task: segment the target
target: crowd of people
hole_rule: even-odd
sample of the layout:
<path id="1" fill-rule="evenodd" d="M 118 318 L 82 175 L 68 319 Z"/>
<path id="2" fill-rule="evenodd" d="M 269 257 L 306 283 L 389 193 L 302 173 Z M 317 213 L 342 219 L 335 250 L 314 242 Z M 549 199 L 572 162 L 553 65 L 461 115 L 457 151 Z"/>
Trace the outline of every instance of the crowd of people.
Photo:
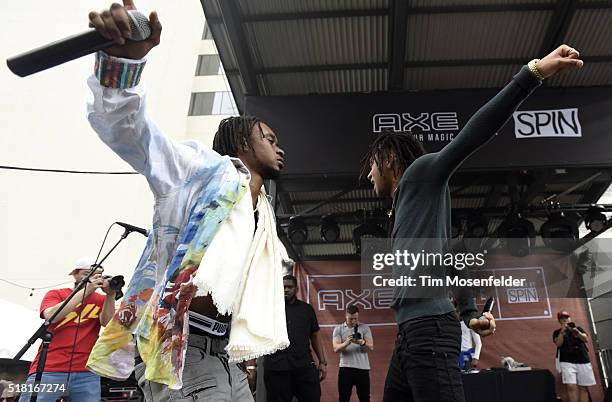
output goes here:
<path id="1" fill-rule="evenodd" d="M 122 379 L 134 372 L 147 401 L 188 400 L 251 401 L 257 380 L 257 358 L 262 357 L 268 401 L 320 401 L 320 382 L 326 378 L 328 361 L 322 344 L 330 341 L 339 357 L 338 400 L 348 402 L 354 387 L 360 401 L 370 401 L 369 355 L 375 348 L 371 329 L 359 321 L 358 306 L 347 306 L 344 322 L 334 329 L 332 340 L 322 339 L 315 312 L 310 305 L 296 298 L 297 279 L 283 274 L 284 249 L 277 236 L 274 211 L 263 185 L 265 180 L 277 179 L 285 164 L 285 154 L 272 127 L 253 116 L 228 117 L 220 123 L 211 148 L 195 141 L 178 142 L 161 132 L 147 114 L 145 91 L 140 82 L 148 52 L 161 42 L 161 24 L 155 11 L 149 15 L 152 34 L 145 40 L 132 42 L 128 11 L 136 8 L 132 0 L 126 0 L 101 12 L 90 12 L 89 23 L 103 36 L 114 41 L 115 45 L 97 53 L 94 74 L 87 80 L 91 93 L 86 117 L 103 142 L 146 178 L 155 198 L 153 230 L 124 297 L 115 311 L 114 293 L 103 276 L 94 274 L 86 287 L 57 316 L 51 328 L 54 334 L 43 376 L 43 383 L 67 383 L 73 401 L 100 400 L 99 376 Z M 426 153 L 421 143 L 411 134 L 383 133 L 372 144 L 361 167 L 378 196 L 392 199 L 389 227 L 394 247 L 400 239 L 436 239 L 440 252 L 451 234 L 449 180 L 461 163 L 500 129 L 522 102 L 545 80 L 563 71 L 582 67 L 579 52 L 565 44 L 544 57 L 527 62 L 495 97 L 478 110 L 452 142 L 437 153 Z M 469 292 L 457 295 L 455 308 L 445 293 L 424 298 L 410 297 L 408 288 L 395 288 L 393 307 L 399 329 L 381 400 L 464 402 L 459 353 L 478 367 L 478 353 L 471 354 L 471 341 L 494 334 L 497 325 L 491 313 L 479 314 Z M 563 328 L 553 336 L 560 351 L 564 383 L 578 382 L 575 393 L 581 395 L 590 381 L 574 347 L 589 338 L 580 327 L 570 327 L 566 316 L 559 318 Z M 49 291 L 40 307 L 41 318 L 49 318 L 72 289 Z M 79 260 L 71 273 L 78 282 L 92 261 Z M 61 393 L 41 393 L 38 400 L 55 400 Z M 37 361 L 33 362 L 28 383 L 32 383 Z M 471 339 L 462 343 L 462 332 Z M 98 338 L 101 325 L 107 327 Z"/>
<path id="2" fill-rule="evenodd" d="M 50 346 L 41 383 L 59 385 L 58 390 L 41 392 L 37 400 L 44 401 L 62 400 L 100 401 L 100 377 L 87 369 L 86 364 L 101 327 L 108 323 L 114 312 L 114 291 L 109 287 L 108 280 L 97 273 L 90 278 L 87 286 L 58 314 L 50 328 L 55 337 Z M 262 367 L 264 373 L 266 400 L 272 402 L 292 402 L 296 397 L 299 402 L 317 402 L 321 400 L 320 382 L 327 378 L 327 360 L 324 343 L 328 341 L 321 337 L 316 313 L 311 305 L 297 298 L 297 277 L 286 274 L 283 279 L 285 310 L 289 346 L 264 357 Z M 337 381 L 338 401 L 349 402 L 354 388 L 359 402 L 370 402 L 370 370 L 369 353 L 374 351 L 374 338 L 371 328 L 359 319 L 358 305 L 349 305 L 345 311 L 345 321 L 334 327 L 331 342 L 333 352 L 338 354 L 339 367 Z M 567 391 L 568 402 L 589 402 L 588 387 L 596 384 L 587 348 L 589 338 L 586 331 L 573 323 L 568 311 L 560 311 L 557 315 L 560 328 L 554 331 L 552 337 L 557 349 L 557 366 Z M 482 345 L 479 335 L 459 320 L 461 328 L 461 346 L 456 366 L 464 371 L 477 368 Z M 71 288 L 50 290 L 44 297 L 40 307 L 41 318 L 50 318 L 71 292 Z M 256 391 L 257 365 L 237 364 L 243 371 L 244 394 L 231 400 L 248 400 Z M 18 384 L 0 380 L 0 401 L 29 401 L 31 394 L 23 387 L 20 400 Z M 82 257 L 76 261 L 70 274 L 75 279 L 75 288 L 95 263 L 93 257 Z M 41 350 L 31 364 L 27 384 L 33 384 Z M 201 356 L 215 346 L 202 345 L 204 349 L 197 349 Z M 194 373 L 198 370 L 211 370 L 203 365 L 207 363 L 190 368 Z M 104 294 L 95 291 L 100 288 Z"/>

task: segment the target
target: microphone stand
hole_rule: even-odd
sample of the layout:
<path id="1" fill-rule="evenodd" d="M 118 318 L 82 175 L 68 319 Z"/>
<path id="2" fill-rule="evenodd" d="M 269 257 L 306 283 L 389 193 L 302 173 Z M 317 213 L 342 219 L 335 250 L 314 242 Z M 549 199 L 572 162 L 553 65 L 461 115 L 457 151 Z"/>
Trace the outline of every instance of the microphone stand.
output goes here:
<path id="1" fill-rule="evenodd" d="M 133 230 L 125 228 L 124 232 L 116 243 L 102 259 L 99 263 L 93 264 L 87 274 L 78 284 L 72 292 L 57 310 L 47 319 L 43 323 L 29 339 L 22 349 L 13 357 L 13 361 L 19 361 L 23 355 L 38 339 L 42 339 L 42 346 L 41 351 L 37 365 L 35 380 L 31 390 L 31 395 L 30 402 L 36 402 L 47 356 L 49 344 L 52 342 L 53 334 L 47 329 L 57 316 L 77 293 L 88 283 L 90 278 L 115 249 Z M 66 384 L 67 390 L 70 384 Z"/>

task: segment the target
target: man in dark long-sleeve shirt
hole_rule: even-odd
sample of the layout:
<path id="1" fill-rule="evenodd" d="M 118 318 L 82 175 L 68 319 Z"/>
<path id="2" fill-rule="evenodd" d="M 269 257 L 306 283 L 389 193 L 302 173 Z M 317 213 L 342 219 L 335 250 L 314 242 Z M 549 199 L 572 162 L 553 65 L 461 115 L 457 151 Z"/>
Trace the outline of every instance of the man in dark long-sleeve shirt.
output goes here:
<path id="1" fill-rule="evenodd" d="M 377 138 L 364 160 L 377 195 L 392 198 L 392 249 L 405 249 L 407 243 L 413 251 L 419 252 L 425 246 L 429 252 L 441 252 L 445 249 L 451 226 L 451 204 L 448 183 L 451 176 L 465 159 L 487 141 L 500 129 L 519 106 L 544 79 L 566 70 L 580 68 L 583 64 L 576 49 L 563 45 L 541 60 L 534 60 L 522 68 L 506 86 L 471 118 L 455 139 L 440 151 L 426 155 L 421 144 L 412 135 L 388 133 Z M 384 401 L 412 401 L 465 402 L 460 374 L 456 362 L 460 347 L 461 330 L 453 312 L 454 308 L 444 291 L 415 296 L 410 287 L 396 287 L 393 306 L 399 327 L 398 337 L 386 380 Z M 492 315 L 488 313 L 479 318 L 473 298 L 463 293 L 458 299 L 459 313 L 467 326 L 484 337 L 495 332 L 495 322 Z M 406 274 L 404 267 L 394 267 L 394 277 Z"/>

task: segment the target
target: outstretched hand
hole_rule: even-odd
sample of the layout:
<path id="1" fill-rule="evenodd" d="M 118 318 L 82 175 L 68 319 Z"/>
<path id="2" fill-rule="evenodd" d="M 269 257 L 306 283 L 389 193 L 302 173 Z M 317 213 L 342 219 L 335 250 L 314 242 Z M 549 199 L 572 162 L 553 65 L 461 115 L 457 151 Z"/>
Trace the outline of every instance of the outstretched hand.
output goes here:
<path id="1" fill-rule="evenodd" d="M 133 0 L 123 0 L 123 5 L 114 2 L 109 9 L 101 12 L 97 12 L 93 11 L 89 13 L 89 26 L 94 28 L 103 36 L 108 39 L 112 39 L 116 45 L 106 49 L 104 51 L 112 56 L 133 59 L 141 59 L 154 47 L 160 43 L 160 39 L 162 27 L 156 12 L 154 11 L 150 13 L 149 18 L 151 29 L 151 34 L 147 39 L 140 41 L 131 41 L 131 30 L 127 11 L 136 9 Z"/>
<path id="2" fill-rule="evenodd" d="M 535 66 L 540 73 L 545 79 L 557 74 L 562 73 L 566 71 L 578 69 L 582 67 L 584 63 L 583 61 L 579 59 L 580 53 L 575 49 L 565 44 L 560 46 L 552 52 L 537 62 Z"/>

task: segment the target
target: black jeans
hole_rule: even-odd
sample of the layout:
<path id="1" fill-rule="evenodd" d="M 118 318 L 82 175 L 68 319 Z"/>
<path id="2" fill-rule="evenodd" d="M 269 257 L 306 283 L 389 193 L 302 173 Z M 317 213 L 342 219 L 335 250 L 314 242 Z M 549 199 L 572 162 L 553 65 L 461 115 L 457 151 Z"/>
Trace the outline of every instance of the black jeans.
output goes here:
<path id="1" fill-rule="evenodd" d="M 370 385 L 369 370 L 345 367 L 339 367 L 338 382 L 339 402 L 349 402 L 351 397 L 353 385 L 356 387 L 357 395 L 360 402 L 370 402 Z"/>
<path id="2" fill-rule="evenodd" d="M 465 402 L 465 398 L 461 378 L 461 374 L 457 364 L 458 355 L 460 350 L 461 332 L 460 324 L 454 314 L 448 314 L 430 317 L 403 323 L 400 327 L 385 384 L 383 402 Z"/>
<path id="3" fill-rule="evenodd" d="M 299 402 L 319 402 L 321 397 L 321 391 L 319 379 L 319 370 L 312 364 L 302 368 L 287 370 L 265 370 L 264 381 L 266 388 L 268 402 L 291 402 L 293 396 L 296 396 Z"/>

